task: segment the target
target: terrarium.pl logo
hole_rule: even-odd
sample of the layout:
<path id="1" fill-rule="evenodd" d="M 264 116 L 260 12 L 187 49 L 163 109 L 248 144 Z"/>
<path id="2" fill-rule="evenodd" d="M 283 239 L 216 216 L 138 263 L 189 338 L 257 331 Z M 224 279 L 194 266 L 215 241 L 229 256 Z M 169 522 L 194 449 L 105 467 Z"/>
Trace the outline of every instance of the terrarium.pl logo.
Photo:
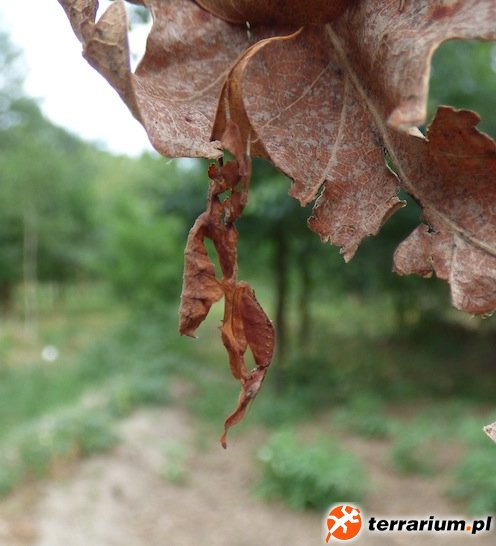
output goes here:
<path id="1" fill-rule="evenodd" d="M 327 517 L 327 523 L 326 521 L 328 532 L 326 538 L 326 543 L 328 543 L 333 537 L 340 540 L 348 540 L 354 538 L 360 532 L 362 524 L 362 520 L 359 508 L 348 505 L 338 505 L 331 508 Z"/>

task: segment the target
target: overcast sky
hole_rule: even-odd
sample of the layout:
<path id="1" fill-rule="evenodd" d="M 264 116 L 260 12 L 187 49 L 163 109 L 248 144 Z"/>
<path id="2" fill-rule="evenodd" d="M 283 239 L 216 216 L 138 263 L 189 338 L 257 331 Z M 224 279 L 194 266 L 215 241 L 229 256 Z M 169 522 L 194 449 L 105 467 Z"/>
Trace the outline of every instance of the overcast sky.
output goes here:
<path id="1" fill-rule="evenodd" d="M 110 151 L 135 155 L 152 148 L 141 125 L 135 120 L 117 94 L 110 86 L 82 57 L 80 43 L 74 35 L 64 11 L 56 0 L 0 0 L 0 26 L 9 32 L 12 40 L 23 52 L 26 68 L 25 91 L 31 96 L 38 98 L 43 111 L 48 118 L 85 139 L 97 142 Z M 131 50 L 143 52 L 147 31 L 146 27 L 134 32 L 131 38 Z M 111 3 L 106 0 L 100 0 L 100 11 Z"/>

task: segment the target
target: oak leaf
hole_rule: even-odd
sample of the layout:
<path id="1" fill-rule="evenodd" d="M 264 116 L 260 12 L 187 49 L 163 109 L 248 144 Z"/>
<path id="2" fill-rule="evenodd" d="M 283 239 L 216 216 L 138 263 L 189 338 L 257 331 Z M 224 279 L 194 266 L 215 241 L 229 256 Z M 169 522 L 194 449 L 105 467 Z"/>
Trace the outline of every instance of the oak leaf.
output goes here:
<path id="1" fill-rule="evenodd" d="M 221 332 L 233 375 L 243 384 L 236 411 L 226 420 L 225 430 L 238 421 L 262 384 L 273 350 L 273 328 L 248 285 L 237 280 L 236 244 L 238 235 L 234 223 L 247 203 L 252 154 L 266 158 L 292 179 L 290 194 L 303 205 L 315 202 L 309 225 L 323 239 L 339 246 L 346 261 L 351 260 L 363 238 L 376 234 L 388 217 L 405 204 L 397 196 L 401 187 L 423 207 L 423 222 L 396 250 L 393 267 L 399 273 L 434 274 L 449 282 L 454 306 L 473 313 L 487 313 L 496 310 L 496 143 L 477 129 L 478 116 L 472 112 L 440 107 L 425 137 L 418 129 L 425 121 L 431 56 L 440 43 L 453 38 L 496 40 L 496 0 L 292 0 L 287 2 L 256 0 L 132 0 L 149 8 L 154 20 L 144 56 L 134 74 L 130 71 L 125 2 L 118 0 L 96 21 L 97 0 L 60 0 L 82 45 L 85 58 L 109 81 L 144 126 L 154 147 L 163 155 L 220 158 L 224 149 L 230 150 L 237 160 L 209 168 L 211 183 L 207 207 L 191 230 L 186 251 L 180 331 L 192 336 L 213 303 L 224 295 L 225 309 Z M 205 247 L 205 237 L 214 243 L 223 277 L 218 279 Z M 250 372 L 245 365 L 244 354 L 249 346 L 257 367 Z M 388 155 L 396 172 L 389 170 L 384 156 Z M 219 194 L 227 191 L 230 197 L 220 201 Z"/>
<path id="2" fill-rule="evenodd" d="M 255 30 L 249 34 L 236 28 L 209 14 L 190 0 L 146 0 L 142 3 L 151 10 L 154 21 L 147 43 L 146 53 L 135 73 L 131 73 L 129 58 L 128 21 L 123 0 L 116 0 L 96 23 L 95 18 L 98 5 L 98 0 L 59 0 L 70 20 L 75 33 L 83 45 L 83 54 L 87 61 L 101 73 L 116 90 L 134 115 L 144 126 L 153 145 L 159 152 L 168 157 L 200 157 L 217 158 L 222 155 L 219 142 L 210 142 L 212 119 L 215 113 L 219 92 L 229 68 L 244 49 L 256 41 L 261 34 Z"/>
<path id="3" fill-rule="evenodd" d="M 395 137 L 397 154 L 402 166 L 402 177 L 405 186 L 423 206 L 423 218 L 426 224 L 421 224 L 396 250 L 394 260 L 395 271 L 402 274 L 416 273 L 423 276 L 430 276 L 434 271 L 438 277 L 449 281 L 454 305 L 476 314 L 490 313 L 496 306 L 496 143 L 486 135 L 475 129 L 480 118 L 473 112 L 440 107 L 433 122 L 428 129 L 427 138 L 407 138 L 399 135 Z"/>

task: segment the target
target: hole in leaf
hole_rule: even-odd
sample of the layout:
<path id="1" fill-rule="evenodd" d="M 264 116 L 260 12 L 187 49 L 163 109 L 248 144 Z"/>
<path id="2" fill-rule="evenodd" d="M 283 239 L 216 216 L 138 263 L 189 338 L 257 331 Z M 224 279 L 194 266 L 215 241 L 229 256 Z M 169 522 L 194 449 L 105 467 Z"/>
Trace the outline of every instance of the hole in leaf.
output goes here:
<path id="1" fill-rule="evenodd" d="M 216 279 L 222 278 L 222 274 L 219 263 L 218 264 L 218 259 L 214 244 L 211 240 L 206 238 L 205 241 L 205 246 L 210 260 L 214 266 Z"/>
<path id="2" fill-rule="evenodd" d="M 146 41 L 152 25 L 151 12 L 143 6 L 130 4 L 126 3 L 126 9 L 128 14 L 129 26 L 128 41 L 129 39 L 130 57 L 131 68 L 133 72 L 144 55 L 146 48 Z M 113 2 L 106 0 L 101 0 L 98 7 L 96 19 L 99 19 Z"/>
<path id="3" fill-rule="evenodd" d="M 496 45 L 487 42 L 459 40 L 451 40 L 442 45 L 433 56 L 430 82 L 428 108 L 428 120 L 432 119 L 438 105 L 447 105 L 476 111 L 482 119 L 477 128 L 491 135 L 496 135 L 496 116 L 495 112 L 496 100 Z"/>

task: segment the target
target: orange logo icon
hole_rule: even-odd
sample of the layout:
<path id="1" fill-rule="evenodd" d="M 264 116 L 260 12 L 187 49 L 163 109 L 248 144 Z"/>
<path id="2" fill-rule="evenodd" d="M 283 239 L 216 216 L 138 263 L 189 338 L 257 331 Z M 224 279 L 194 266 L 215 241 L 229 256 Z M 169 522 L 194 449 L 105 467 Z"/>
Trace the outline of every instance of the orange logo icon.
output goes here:
<path id="1" fill-rule="evenodd" d="M 348 540 L 353 538 L 360 532 L 362 521 L 359 508 L 347 505 L 338 505 L 331 509 L 327 518 L 327 525 L 328 533 L 326 539 L 326 543 L 330 542 L 331 537 L 341 540 Z"/>

